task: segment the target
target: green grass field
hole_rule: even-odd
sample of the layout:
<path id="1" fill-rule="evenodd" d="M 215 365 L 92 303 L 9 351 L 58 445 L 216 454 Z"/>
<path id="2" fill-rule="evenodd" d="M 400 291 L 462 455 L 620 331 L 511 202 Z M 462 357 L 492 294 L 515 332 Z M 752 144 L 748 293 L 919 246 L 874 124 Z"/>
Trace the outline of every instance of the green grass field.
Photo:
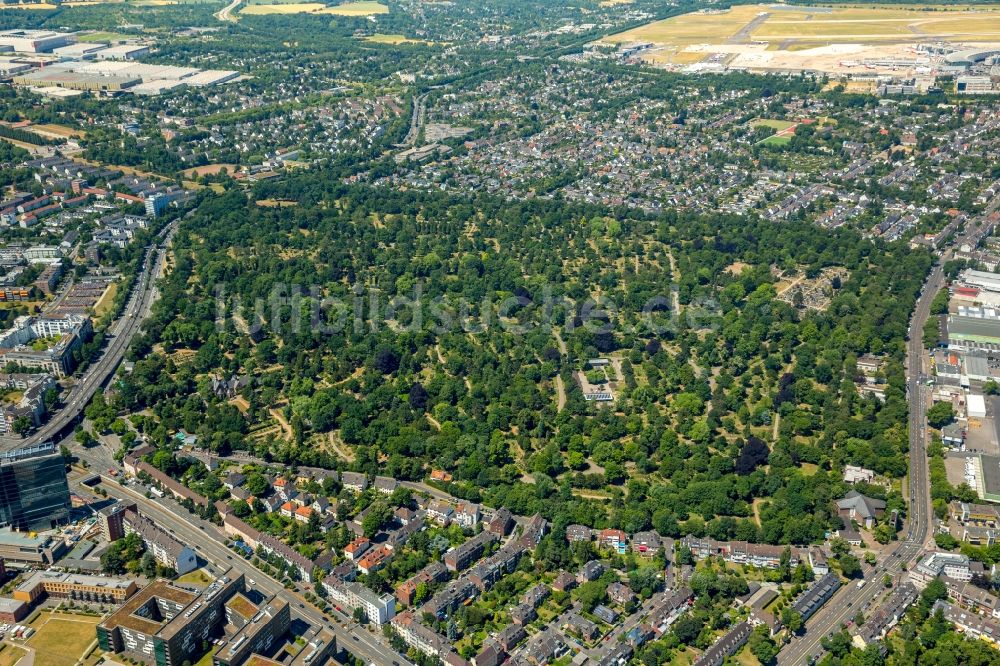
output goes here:
<path id="1" fill-rule="evenodd" d="M 13 666 L 23 657 L 27 654 L 27 651 L 20 647 L 10 644 L 3 644 L 2 649 L 0 649 L 0 666 Z"/>
<path id="2" fill-rule="evenodd" d="M 791 136 L 783 136 L 773 135 L 759 142 L 764 145 L 770 145 L 774 146 L 785 145 L 791 141 Z"/>
<path id="3" fill-rule="evenodd" d="M 73 666 L 83 657 L 86 650 L 96 639 L 95 625 L 100 622 L 100 618 L 66 614 L 59 614 L 43 611 L 32 625 L 37 631 L 25 644 L 35 649 L 34 666 Z"/>
<path id="4" fill-rule="evenodd" d="M 110 32 L 95 32 L 78 36 L 77 40 L 81 42 L 110 42 L 123 41 L 129 38 L 129 36 L 123 34 Z"/>
<path id="5" fill-rule="evenodd" d="M 177 578 L 176 582 L 184 584 L 207 585 L 214 580 L 201 569 L 197 569 Z"/>
<path id="6" fill-rule="evenodd" d="M 775 119 L 758 119 L 751 122 L 751 126 L 756 127 L 763 126 L 770 127 L 779 132 L 794 126 L 798 123 L 790 121 Z"/>
<path id="7" fill-rule="evenodd" d="M 411 39 L 401 34 L 387 34 L 377 33 L 366 37 L 365 36 L 365 41 L 383 44 L 424 44 L 431 43 L 420 40 Z"/>

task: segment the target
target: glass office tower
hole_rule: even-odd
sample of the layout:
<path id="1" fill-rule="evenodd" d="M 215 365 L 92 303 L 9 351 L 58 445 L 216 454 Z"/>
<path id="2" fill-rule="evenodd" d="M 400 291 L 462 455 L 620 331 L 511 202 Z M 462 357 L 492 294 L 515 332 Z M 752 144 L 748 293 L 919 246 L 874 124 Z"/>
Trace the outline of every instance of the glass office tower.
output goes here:
<path id="1" fill-rule="evenodd" d="M 70 497 L 64 460 L 51 441 L 42 444 L 0 452 L 0 527 L 10 527 L 17 530 L 30 531 L 48 530 L 69 520 Z"/>

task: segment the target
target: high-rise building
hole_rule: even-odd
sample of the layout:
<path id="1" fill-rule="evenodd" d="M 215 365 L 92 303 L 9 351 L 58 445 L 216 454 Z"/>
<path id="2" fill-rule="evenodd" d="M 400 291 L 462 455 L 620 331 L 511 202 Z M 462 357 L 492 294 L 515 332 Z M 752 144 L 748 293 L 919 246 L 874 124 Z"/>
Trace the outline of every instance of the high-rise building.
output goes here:
<path id="1" fill-rule="evenodd" d="M 70 496 L 64 460 L 51 441 L 40 444 L 19 448 L 10 448 L 0 452 L 0 527 L 10 527 L 17 530 L 30 531 L 46 530 L 68 521 L 70 509 Z"/>
<path id="2" fill-rule="evenodd" d="M 146 197 L 144 202 L 146 214 L 150 217 L 159 217 L 167 208 L 170 202 L 168 197 L 161 193 L 157 193 Z"/>

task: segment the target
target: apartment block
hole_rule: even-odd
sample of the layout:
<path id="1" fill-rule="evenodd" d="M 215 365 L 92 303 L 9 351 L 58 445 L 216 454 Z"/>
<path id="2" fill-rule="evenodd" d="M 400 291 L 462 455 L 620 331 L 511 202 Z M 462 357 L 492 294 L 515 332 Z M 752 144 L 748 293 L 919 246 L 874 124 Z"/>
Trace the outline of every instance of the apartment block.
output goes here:
<path id="1" fill-rule="evenodd" d="M 288 603 L 275 597 L 261 604 L 256 604 L 243 594 L 238 592 L 228 599 L 225 603 L 226 624 L 237 627 L 236 633 L 223 643 L 213 655 L 213 665 L 218 666 L 240 666 L 253 654 L 269 654 L 289 630 L 291 620 L 290 607 Z"/>
<path id="2" fill-rule="evenodd" d="M 183 544 L 169 533 L 158 526 L 151 520 L 131 509 L 124 511 L 123 526 L 126 534 L 137 533 L 142 539 L 145 546 L 161 565 L 172 568 L 179 574 L 184 574 L 198 568 L 197 555 L 193 549 Z"/>
<path id="3" fill-rule="evenodd" d="M 201 656 L 202 643 L 219 637 L 227 620 L 225 603 L 236 594 L 246 591 L 243 575 L 231 570 L 202 591 L 191 591 L 161 580 L 155 581 L 133 596 L 115 612 L 97 626 L 97 639 L 102 650 L 118 654 L 151 666 L 181 666 L 185 661 L 193 663 Z"/>

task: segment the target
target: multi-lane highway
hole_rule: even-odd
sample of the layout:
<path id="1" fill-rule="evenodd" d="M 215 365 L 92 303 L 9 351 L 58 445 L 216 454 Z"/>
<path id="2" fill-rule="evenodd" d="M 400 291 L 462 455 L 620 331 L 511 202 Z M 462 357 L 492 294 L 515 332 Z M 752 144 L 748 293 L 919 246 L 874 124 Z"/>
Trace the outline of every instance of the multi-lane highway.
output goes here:
<path id="1" fill-rule="evenodd" d="M 806 633 L 792 639 L 779 654 L 778 663 L 783 666 L 799 666 L 822 654 L 821 639 L 845 626 L 859 611 L 863 613 L 872 607 L 886 591 L 882 579 L 887 574 L 894 578 L 902 572 L 902 565 L 909 564 L 920 555 L 927 544 L 930 532 L 931 506 L 928 465 L 926 452 L 927 436 L 926 420 L 927 400 L 926 389 L 921 382 L 926 354 L 922 341 L 924 325 L 929 318 L 931 305 L 935 296 L 945 285 L 945 277 L 941 265 L 952 256 L 952 248 L 967 244 L 974 246 L 993 228 L 993 224 L 982 219 L 970 223 L 966 230 L 944 251 L 928 277 L 914 309 L 910 324 L 906 363 L 909 409 L 909 429 L 910 465 L 909 486 L 910 506 L 906 533 L 901 540 L 885 550 L 874 567 L 867 569 L 861 587 L 854 581 L 844 587 L 806 623 Z M 1000 207 L 1000 198 L 996 198 L 987 209 L 987 215 Z"/>
<path id="2" fill-rule="evenodd" d="M 143 319 L 147 316 L 157 296 L 155 283 L 163 271 L 167 247 L 176 229 L 176 221 L 162 230 L 151 247 L 146 251 L 141 269 L 130 294 L 122 316 L 107 331 L 108 340 L 99 358 L 88 367 L 83 376 L 69 391 L 64 404 L 48 421 L 20 444 L 25 446 L 54 439 L 67 428 L 72 426 L 94 394 L 101 389 L 117 368 L 135 335 L 140 329 Z"/>
<path id="3" fill-rule="evenodd" d="M 221 21 L 236 23 L 237 19 L 236 11 L 243 1 L 244 0 L 233 0 L 229 4 L 219 11 L 215 16 Z"/>

